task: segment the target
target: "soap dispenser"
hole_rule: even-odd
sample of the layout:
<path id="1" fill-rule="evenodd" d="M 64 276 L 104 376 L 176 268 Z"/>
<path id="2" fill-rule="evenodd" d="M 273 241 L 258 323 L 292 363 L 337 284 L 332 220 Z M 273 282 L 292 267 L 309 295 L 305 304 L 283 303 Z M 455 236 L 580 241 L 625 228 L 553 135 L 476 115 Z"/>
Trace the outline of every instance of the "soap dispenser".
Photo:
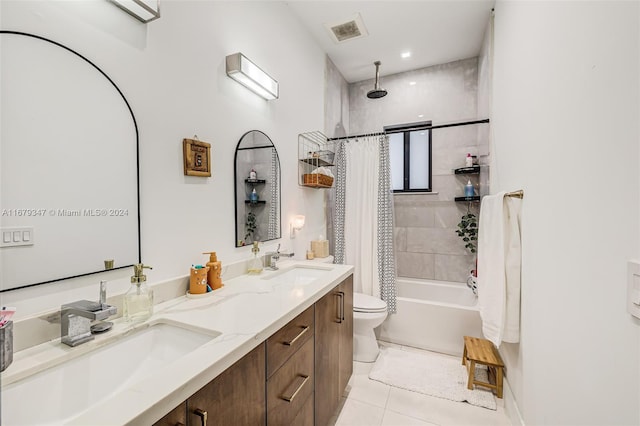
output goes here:
<path id="1" fill-rule="evenodd" d="M 131 278 L 131 287 L 124 297 L 124 316 L 126 321 L 143 321 L 149 318 L 153 313 L 153 291 L 147 286 L 146 277 L 143 273 L 144 268 L 152 269 L 152 267 L 141 264 L 133 264 L 134 274 Z"/>
<path id="2" fill-rule="evenodd" d="M 221 270 L 222 262 L 217 260 L 217 256 L 216 252 L 206 252 L 202 254 L 209 254 L 210 256 L 209 262 L 205 266 L 209 267 L 207 280 L 210 287 L 214 290 L 221 288 L 223 285 L 221 278 Z"/>
<path id="3" fill-rule="evenodd" d="M 261 273 L 263 269 L 263 265 L 260 256 L 258 255 L 259 251 L 258 241 L 254 241 L 253 246 L 251 250 L 253 254 L 253 256 L 249 262 L 248 269 L 248 274 L 256 275 Z"/>

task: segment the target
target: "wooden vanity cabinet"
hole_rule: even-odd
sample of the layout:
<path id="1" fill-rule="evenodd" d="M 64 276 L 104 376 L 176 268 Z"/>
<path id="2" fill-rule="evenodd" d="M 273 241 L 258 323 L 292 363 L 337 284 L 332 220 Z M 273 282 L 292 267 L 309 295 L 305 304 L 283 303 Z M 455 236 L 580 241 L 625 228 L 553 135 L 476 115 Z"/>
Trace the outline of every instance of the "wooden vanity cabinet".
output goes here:
<path id="1" fill-rule="evenodd" d="M 266 425 L 265 384 L 265 344 L 262 343 L 248 354 L 234 364 L 192 396 L 187 399 L 187 417 L 188 425 L 202 425 L 213 426 L 217 425 L 252 426 Z M 205 412 L 207 417 L 206 423 L 202 422 Z"/>
<path id="2" fill-rule="evenodd" d="M 327 425 L 339 406 L 340 401 L 353 370 L 353 280 L 350 276 L 315 304 L 315 374 L 316 378 L 315 401 L 315 425 L 320 426 Z"/>
<path id="3" fill-rule="evenodd" d="M 173 410 L 166 415 L 155 423 L 154 422 L 154 426 L 186 426 L 186 401 L 178 406 Z"/>
<path id="4" fill-rule="evenodd" d="M 321 299 L 295 318 L 193 395 L 157 422 L 155 426 L 201 425 L 240 426 L 278 426 L 293 425 L 298 426 L 327 425 L 339 406 L 341 397 L 352 374 L 353 362 L 353 279 L 349 276 Z"/>
<path id="5" fill-rule="evenodd" d="M 198 426 L 202 425 L 213 426 L 239 425 L 256 426 L 266 425 L 265 381 L 265 343 L 261 344 L 218 376 L 157 422 L 153 426 L 176 426 L 181 425 Z"/>
<path id="6" fill-rule="evenodd" d="M 267 425 L 272 426 L 283 426 L 297 424 L 294 420 L 306 406 L 307 399 L 313 398 L 314 388 L 314 344 L 313 339 L 309 339 L 290 359 L 267 380 Z M 310 416 L 313 425 L 313 411 L 311 411 Z"/>
<path id="7" fill-rule="evenodd" d="M 272 426 L 299 425 L 313 425 L 314 362 L 314 306 L 311 306 L 266 340 L 267 356 L 267 425 Z"/>

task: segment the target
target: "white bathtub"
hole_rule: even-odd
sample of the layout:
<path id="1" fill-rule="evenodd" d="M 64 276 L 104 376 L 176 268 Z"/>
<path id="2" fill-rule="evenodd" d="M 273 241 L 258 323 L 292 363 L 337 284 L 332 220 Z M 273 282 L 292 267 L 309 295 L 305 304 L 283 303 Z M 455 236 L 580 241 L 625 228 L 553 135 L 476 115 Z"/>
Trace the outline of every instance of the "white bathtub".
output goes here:
<path id="1" fill-rule="evenodd" d="M 397 278 L 398 293 L 396 314 L 390 314 L 383 324 L 377 330 L 379 340 L 455 355 L 461 356 L 463 348 L 463 336 L 467 335 L 471 336 L 482 337 L 481 321 L 477 305 L 477 298 L 465 283 L 457 283 L 425 280 L 405 278 Z"/>

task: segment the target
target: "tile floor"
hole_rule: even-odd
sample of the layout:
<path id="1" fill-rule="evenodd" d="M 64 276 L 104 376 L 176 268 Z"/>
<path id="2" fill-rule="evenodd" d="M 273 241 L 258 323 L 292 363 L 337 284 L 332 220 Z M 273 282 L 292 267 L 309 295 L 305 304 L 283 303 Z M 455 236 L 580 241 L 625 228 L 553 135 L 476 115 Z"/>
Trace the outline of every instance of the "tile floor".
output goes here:
<path id="1" fill-rule="evenodd" d="M 510 422 L 504 410 L 503 400 L 497 399 L 498 407 L 496 411 L 490 410 L 465 403 L 451 401 L 393 387 L 369 379 L 368 374 L 375 363 L 354 362 L 354 372 L 343 397 L 339 411 L 330 424 L 337 426 L 411 426 L 415 425 L 440 426 L 509 426 Z M 419 349 L 391 344 L 386 342 L 380 342 L 380 346 L 391 346 L 405 350 L 425 352 Z"/>

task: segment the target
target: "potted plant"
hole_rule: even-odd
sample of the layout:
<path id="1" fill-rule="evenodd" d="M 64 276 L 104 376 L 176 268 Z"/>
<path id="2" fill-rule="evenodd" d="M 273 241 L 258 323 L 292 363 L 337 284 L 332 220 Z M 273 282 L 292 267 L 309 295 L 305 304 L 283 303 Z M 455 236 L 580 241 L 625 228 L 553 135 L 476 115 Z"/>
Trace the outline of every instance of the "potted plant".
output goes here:
<path id="1" fill-rule="evenodd" d="M 250 242 L 252 242 L 248 239 L 252 236 L 256 229 L 256 217 L 254 213 L 253 212 L 249 212 L 246 219 L 245 226 L 246 228 L 245 241 Z"/>
<path id="2" fill-rule="evenodd" d="M 465 247 L 472 253 L 476 253 L 477 248 L 476 244 L 478 231 L 477 222 L 477 218 L 475 214 L 468 210 L 466 214 L 462 216 L 461 221 L 457 224 L 458 228 L 456 231 L 457 235 L 462 238 L 465 243 Z"/>
<path id="3" fill-rule="evenodd" d="M 462 216 L 461 220 L 458 225 L 458 229 L 456 231 L 457 235 L 465 242 L 465 248 L 469 250 L 472 254 L 476 254 L 477 248 L 476 241 L 477 243 L 478 229 L 477 218 L 475 214 L 468 210 L 466 214 Z M 467 285 L 477 296 L 477 257 L 474 264 L 467 279 Z"/>

